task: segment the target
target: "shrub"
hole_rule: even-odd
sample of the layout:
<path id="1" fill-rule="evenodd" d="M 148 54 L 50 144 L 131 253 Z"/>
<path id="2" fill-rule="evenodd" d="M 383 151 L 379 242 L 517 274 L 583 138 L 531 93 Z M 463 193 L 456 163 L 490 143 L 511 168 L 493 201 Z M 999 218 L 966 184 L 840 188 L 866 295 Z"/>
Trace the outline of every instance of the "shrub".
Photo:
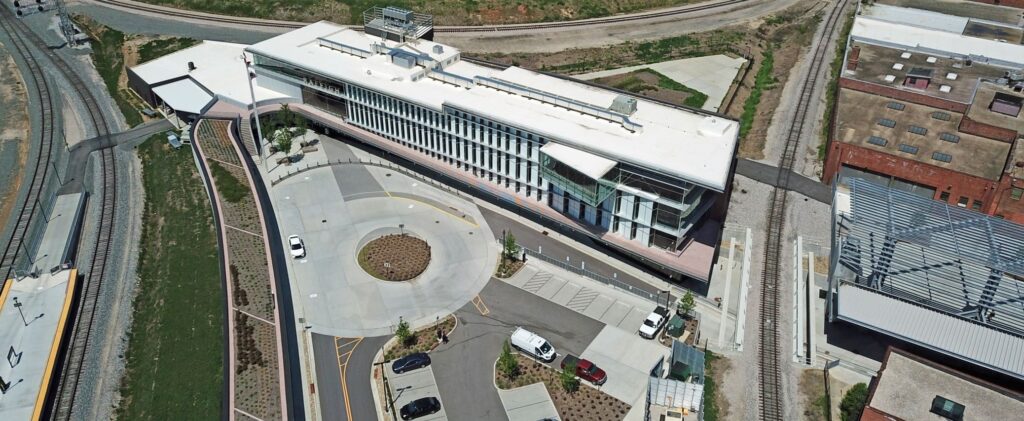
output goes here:
<path id="1" fill-rule="evenodd" d="M 579 381 L 575 374 L 576 366 L 575 362 L 570 364 L 565 364 L 562 370 L 560 377 L 562 388 L 567 392 L 575 392 L 579 386 Z"/>
<path id="2" fill-rule="evenodd" d="M 868 391 L 866 383 L 857 383 L 845 394 L 839 406 L 841 421 L 854 421 L 859 420 L 867 398 Z"/>
<path id="3" fill-rule="evenodd" d="M 408 322 L 400 318 L 395 334 L 399 341 L 402 345 L 408 344 L 409 340 L 412 336 L 412 335 Z"/>
<path id="4" fill-rule="evenodd" d="M 508 379 L 514 379 L 519 373 L 519 365 L 518 361 L 512 353 L 508 340 L 504 341 L 502 350 L 498 360 L 498 369 Z"/>

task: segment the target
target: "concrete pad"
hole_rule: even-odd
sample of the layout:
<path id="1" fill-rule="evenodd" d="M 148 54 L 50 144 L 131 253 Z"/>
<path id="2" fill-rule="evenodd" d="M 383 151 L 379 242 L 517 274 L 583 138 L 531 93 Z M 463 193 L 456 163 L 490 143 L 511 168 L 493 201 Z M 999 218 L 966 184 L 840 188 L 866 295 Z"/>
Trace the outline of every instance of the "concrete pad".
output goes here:
<path id="1" fill-rule="evenodd" d="M 707 56 L 667 61 L 645 65 L 633 66 L 584 74 L 575 77 L 585 80 L 590 80 L 630 72 L 641 69 L 649 68 L 691 88 L 706 94 L 709 97 L 702 108 L 709 111 L 718 111 L 726 94 L 746 60 L 741 58 L 733 58 L 723 55 Z"/>
<path id="2" fill-rule="evenodd" d="M 550 300 L 556 303 L 564 306 L 568 304 L 571 299 L 581 290 L 581 287 L 575 284 L 576 283 L 566 282 Z"/>
<path id="3" fill-rule="evenodd" d="M 583 314 L 594 319 L 604 322 L 603 317 L 605 314 L 611 307 L 615 300 L 603 295 L 598 295 L 582 312 Z"/>
<path id="4" fill-rule="evenodd" d="M 650 313 L 650 311 L 646 311 L 633 307 L 618 325 L 621 328 L 632 331 L 636 331 Z"/>
<path id="5" fill-rule="evenodd" d="M 559 278 L 552 278 L 546 282 L 536 293 L 540 297 L 553 301 L 553 297 L 565 286 L 567 282 L 563 279 Z"/>
<path id="6" fill-rule="evenodd" d="M 531 266 L 528 265 L 521 268 L 519 272 L 512 276 L 503 280 L 510 284 L 519 288 L 523 288 L 526 283 L 528 282 L 537 274 L 538 270 Z"/>
<path id="7" fill-rule="evenodd" d="M 441 401 L 441 410 L 434 414 L 417 419 L 420 420 L 448 420 L 444 406 L 444 402 L 441 398 L 436 385 L 435 379 L 433 374 L 432 367 L 427 367 L 396 375 L 391 372 L 388 375 L 389 385 L 395 400 L 394 404 L 396 410 L 400 410 L 401 407 L 417 399 L 428 397 L 434 397 Z"/>
<path id="8" fill-rule="evenodd" d="M 626 304 L 619 301 L 614 301 L 609 307 L 602 317 L 599 320 L 606 324 L 614 326 L 620 326 L 625 318 L 629 315 L 634 308 Z"/>
<path id="9" fill-rule="evenodd" d="M 533 384 L 509 390 L 498 390 L 500 398 L 510 421 L 535 421 L 549 418 L 558 420 L 558 413 L 543 382 Z"/>
<path id="10" fill-rule="evenodd" d="M 614 326 L 606 326 L 580 356 L 592 361 L 608 373 L 608 381 L 601 387 L 602 391 L 624 402 L 632 404 L 646 392 L 650 369 L 669 353 L 670 349 L 661 345 L 654 341 L 645 340 L 634 333 Z"/>

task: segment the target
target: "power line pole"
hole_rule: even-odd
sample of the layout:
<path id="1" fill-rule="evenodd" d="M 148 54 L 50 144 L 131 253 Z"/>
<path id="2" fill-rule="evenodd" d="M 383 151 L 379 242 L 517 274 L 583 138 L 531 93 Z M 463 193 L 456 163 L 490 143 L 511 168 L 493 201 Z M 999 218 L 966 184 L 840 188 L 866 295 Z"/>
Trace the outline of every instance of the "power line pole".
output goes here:
<path id="1" fill-rule="evenodd" d="M 60 21 L 59 26 L 62 33 L 66 40 L 69 47 L 77 46 L 76 33 L 74 25 L 68 13 L 63 0 L 55 0 L 57 11 Z"/>

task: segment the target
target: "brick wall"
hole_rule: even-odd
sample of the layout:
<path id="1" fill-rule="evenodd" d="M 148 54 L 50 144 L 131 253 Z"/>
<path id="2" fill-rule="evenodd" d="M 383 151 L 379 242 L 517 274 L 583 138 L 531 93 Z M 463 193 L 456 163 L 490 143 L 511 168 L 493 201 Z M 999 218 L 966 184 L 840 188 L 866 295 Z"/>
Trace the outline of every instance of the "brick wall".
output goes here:
<path id="1" fill-rule="evenodd" d="M 1011 143 L 1017 138 L 1017 132 L 1013 130 L 999 127 L 979 122 L 972 120 L 965 116 L 962 120 L 958 129 L 962 132 L 979 136 Z"/>
<path id="2" fill-rule="evenodd" d="M 969 105 L 913 92 L 847 78 L 840 78 L 840 86 L 844 88 L 850 89 L 917 104 L 929 106 L 959 113 L 965 113 Z"/>
<path id="3" fill-rule="evenodd" d="M 994 214 L 999 215 L 1010 221 L 1020 224 L 1024 224 L 1024 198 L 1017 200 L 1011 199 L 1011 195 L 1013 187 L 1020 188 L 1024 188 L 1024 180 L 1011 178 L 1013 177 L 1004 176 L 997 188 L 996 198 L 997 204 Z"/>
<path id="4" fill-rule="evenodd" d="M 877 151 L 836 141 L 832 142 L 823 171 L 823 182 L 830 183 L 836 177 L 842 164 L 867 171 L 888 175 L 915 183 L 935 188 L 936 192 L 933 199 L 939 200 L 942 192 L 949 192 L 948 203 L 955 204 L 961 196 L 968 197 L 969 205 L 975 200 L 981 200 L 983 204 L 982 211 L 994 215 L 998 204 L 995 200 L 998 195 L 1000 182 L 985 179 Z"/>

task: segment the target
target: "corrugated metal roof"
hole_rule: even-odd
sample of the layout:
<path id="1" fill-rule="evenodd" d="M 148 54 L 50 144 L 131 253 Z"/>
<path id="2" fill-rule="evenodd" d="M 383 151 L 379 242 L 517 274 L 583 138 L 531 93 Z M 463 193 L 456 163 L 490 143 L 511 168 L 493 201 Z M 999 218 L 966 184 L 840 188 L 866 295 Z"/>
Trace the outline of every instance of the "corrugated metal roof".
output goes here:
<path id="1" fill-rule="evenodd" d="M 850 284 L 844 284 L 839 287 L 838 318 L 962 359 L 1019 378 L 1024 378 L 1024 339 L 986 327 L 980 324 L 938 312 L 907 302 L 893 298 Z"/>

